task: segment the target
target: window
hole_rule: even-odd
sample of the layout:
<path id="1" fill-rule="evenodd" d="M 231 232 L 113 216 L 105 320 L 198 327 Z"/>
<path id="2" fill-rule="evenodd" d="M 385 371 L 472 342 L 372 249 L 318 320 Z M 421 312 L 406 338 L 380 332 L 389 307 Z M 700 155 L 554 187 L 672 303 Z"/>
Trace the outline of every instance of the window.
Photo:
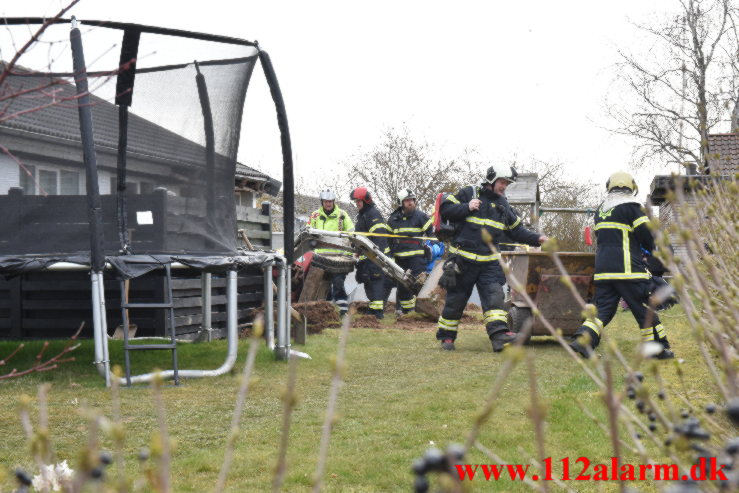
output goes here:
<path id="1" fill-rule="evenodd" d="M 25 170 L 19 166 L 19 185 L 25 195 L 35 195 L 36 186 L 35 185 L 35 176 L 36 170 L 35 166 L 25 165 Z"/>
<path id="2" fill-rule="evenodd" d="M 65 170 L 60 170 L 60 195 L 80 195 L 80 177 L 79 173 Z"/>
<path id="3" fill-rule="evenodd" d="M 126 181 L 126 194 L 129 195 L 139 194 L 139 183 L 131 181 Z M 110 194 L 113 195 L 117 194 L 117 177 L 113 175 L 110 179 Z M 141 183 L 141 193 L 144 193 L 145 183 Z"/>
<path id="4" fill-rule="evenodd" d="M 76 171 L 48 169 L 25 165 L 31 176 L 22 169 L 20 171 L 19 184 L 26 195 L 80 195 L 80 173 Z"/>
<path id="5" fill-rule="evenodd" d="M 58 193 L 57 178 L 58 180 L 58 173 L 55 171 L 40 169 L 38 172 L 38 176 L 39 194 L 43 194 L 44 192 L 48 195 L 57 195 Z"/>

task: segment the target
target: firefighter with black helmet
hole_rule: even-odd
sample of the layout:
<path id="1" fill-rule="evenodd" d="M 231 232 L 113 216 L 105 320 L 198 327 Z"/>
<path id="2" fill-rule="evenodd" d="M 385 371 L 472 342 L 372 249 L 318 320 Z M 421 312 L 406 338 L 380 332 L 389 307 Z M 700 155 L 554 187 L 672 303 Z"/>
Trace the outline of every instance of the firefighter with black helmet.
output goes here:
<path id="1" fill-rule="evenodd" d="M 479 293 L 487 332 L 495 352 L 503 351 L 504 346 L 515 341 L 518 336 L 508 330 L 503 287 L 506 281 L 500 262 L 500 254 L 489 247 L 482 234 L 483 230 L 487 231 L 493 246 L 497 247 L 504 231 L 517 242 L 537 246 L 545 242 L 548 237 L 522 227 L 521 220 L 505 198 L 505 189 L 517 179 L 517 171 L 511 166 L 497 164 L 488 168 L 484 182 L 479 186 L 468 186 L 449 196 L 440 205 L 441 218 L 455 223 L 455 232 L 449 250 L 452 255 L 444 264 L 444 270 L 439 284 L 447 290 L 444 308 L 438 322 L 436 337 L 444 350 L 454 350 L 458 327 L 468 300 L 475 285 Z"/>
<path id="2" fill-rule="evenodd" d="M 322 206 L 310 215 L 309 224 L 311 228 L 329 231 L 354 231 L 354 225 L 348 213 L 340 208 L 336 202 L 336 195 L 332 189 L 323 189 L 318 196 Z M 346 274 L 335 274 L 332 279 L 328 292 L 327 299 L 334 302 L 339 308 L 341 316 L 348 312 L 348 297 L 345 288 L 345 284 Z M 343 250 L 327 248 L 317 248 L 314 253 L 323 254 L 332 254 L 345 255 L 348 253 Z"/>
<path id="3" fill-rule="evenodd" d="M 654 356 L 658 359 L 674 359 L 665 331 L 656 313 L 647 308 L 650 294 L 650 275 L 642 256 L 643 252 L 653 252 L 655 247 L 654 238 L 648 226 L 649 220 L 635 196 L 638 190 L 635 180 L 629 173 L 620 171 L 611 175 L 606 184 L 608 194 L 605 200 L 596 211 L 594 231 L 597 239 L 594 280 L 596 289 L 594 299 L 597 310 L 596 320 L 585 320 L 576 333 L 569 347 L 587 359 L 600 342 L 601 332 L 614 317 L 621 297 L 626 302 L 639 325 L 643 340 L 661 343 L 660 352 Z"/>
<path id="4" fill-rule="evenodd" d="M 378 235 L 386 235 L 391 233 L 380 212 L 374 204 L 370 191 L 365 187 L 358 187 L 351 192 L 350 197 L 359 211 L 355 227 L 356 232 L 372 233 L 368 237 L 378 246 L 383 253 L 388 254 L 390 250 L 388 246 L 388 237 Z M 379 319 L 384 318 L 384 305 L 386 277 L 380 268 L 364 256 L 360 256 L 356 272 L 357 283 L 363 283 L 369 303 L 369 313 L 374 315 Z"/>
<path id="5" fill-rule="evenodd" d="M 389 215 L 387 223 L 393 234 L 402 238 L 395 237 L 390 239 L 390 249 L 396 263 L 405 270 L 409 270 L 416 277 L 426 271 L 426 267 L 430 256 L 424 240 L 417 237 L 430 237 L 433 233 L 433 220 L 425 213 L 417 209 L 416 196 L 411 190 L 406 188 L 399 191 L 397 197 L 398 208 Z M 407 313 L 415 310 L 416 300 L 415 294 L 400 284 L 398 288 L 397 297 L 402 313 Z"/>

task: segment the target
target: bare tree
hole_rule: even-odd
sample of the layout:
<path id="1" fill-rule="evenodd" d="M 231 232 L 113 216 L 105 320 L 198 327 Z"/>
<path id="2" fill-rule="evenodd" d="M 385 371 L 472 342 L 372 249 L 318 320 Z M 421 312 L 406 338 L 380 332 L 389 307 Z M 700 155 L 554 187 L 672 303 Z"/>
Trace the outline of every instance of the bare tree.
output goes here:
<path id="1" fill-rule="evenodd" d="M 380 142 L 371 150 L 353 157 L 341 167 L 348 169 L 348 179 L 346 183 L 352 188 L 356 186 L 367 186 L 375 196 L 375 202 L 383 212 L 387 213 L 397 208 L 396 197 L 400 189 L 408 188 L 417 194 L 418 207 L 427 212 L 432 208 L 437 192 L 453 192 L 462 186 L 480 181 L 479 163 L 473 161 L 474 153 L 470 150 L 460 157 L 452 159 L 443 157 L 434 146 L 424 141 L 417 141 L 410 135 L 407 127 L 397 129 L 391 128 L 385 131 Z"/>
<path id="2" fill-rule="evenodd" d="M 728 41 L 724 50 L 725 68 L 724 81 L 727 87 L 727 105 L 732 107 L 730 131 L 733 133 L 739 133 L 739 29 L 738 22 L 739 14 L 737 14 L 738 9 L 734 9 L 730 18 L 730 28 L 727 33 Z"/>
<path id="3" fill-rule="evenodd" d="M 656 160 L 662 163 L 678 163 L 686 167 L 707 171 L 708 136 L 711 131 L 728 122 L 737 100 L 735 77 L 731 71 L 736 65 L 736 36 L 730 35 L 736 10 L 732 0 L 678 0 L 680 13 L 655 26 L 638 25 L 639 30 L 647 36 L 649 43 L 642 43 L 646 51 L 641 53 L 619 52 L 623 61 L 618 66 L 617 80 L 625 86 L 628 96 L 624 102 L 610 102 L 609 113 L 617 123 L 616 133 L 635 137 L 638 141 L 634 154 L 636 165 L 651 165 Z"/>
<path id="4" fill-rule="evenodd" d="M 519 171 L 527 173 L 536 173 L 538 176 L 542 207 L 584 209 L 595 209 L 602 202 L 605 189 L 593 183 L 585 181 L 573 180 L 572 173 L 567 170 L 565 164 L 561 162 L 547 162 L 534 159 L 530 162 L 516 165 Z M 547 212 L 540 215 L 540 229 L 548 235 L 557 239 L 560 250 L 567 251 L 580 251 L 587 250 L 583 241 L 583 232 L 585 227 L 593 224 L 592 213 L 571 212 Z"/>

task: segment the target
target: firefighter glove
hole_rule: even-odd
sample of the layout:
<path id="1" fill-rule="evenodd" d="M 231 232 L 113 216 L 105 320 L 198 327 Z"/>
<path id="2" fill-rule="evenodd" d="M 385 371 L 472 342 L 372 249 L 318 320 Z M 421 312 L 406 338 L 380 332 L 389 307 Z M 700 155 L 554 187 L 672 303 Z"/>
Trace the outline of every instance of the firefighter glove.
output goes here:
<path id="1" fill-rule="evenodd" d="M 439 281 L 439 285 L 446 290 L 448 290 L 456 286 L 456 275 L 461 274 L 461 270 L 454 259 L 448 259 L 444 264 L 443 269 L 443 273 Z"/>
<path id="2" fill-rule="evenodd" d="M 424 259 L 427 263 L 432 261 L 433 259 L 433 250 L 428 241 L 424 244 L 423 248 L 424 252 Z"/>

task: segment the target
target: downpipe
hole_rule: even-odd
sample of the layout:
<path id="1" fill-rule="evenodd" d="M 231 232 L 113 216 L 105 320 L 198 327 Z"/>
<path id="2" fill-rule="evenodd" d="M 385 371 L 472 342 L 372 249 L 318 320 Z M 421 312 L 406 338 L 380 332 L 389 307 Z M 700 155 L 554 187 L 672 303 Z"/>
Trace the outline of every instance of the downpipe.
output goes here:
<path id="1" fill-rule="evenodd" d="M 276 261 L 279 269 L 278 277 L 277 296 L 277 308 L 278 316 L 276 334 L 277 332 L 277 343 L 274 347 L 275 356 L 277 360 L 286 360 L 291 356 L 306 359 L 312 359 L 310 355 L 304 352 L 291 349 L 291 319 L 290 315 L 291 309 L 291 267 L 286 265 L 286 259 L 278 256 Z"/>
<path id="2" fill-rule="evenodd" d="M 273 303 L 274 299 L 273 280 L 273 272 L 274 260 L 264 263 L 264 327 L 267 345 L 270 350 L 274 351 L 275 347 L 274 307 Z"/>
<path id="3" fill-rule="evenodd" d="M 92 304 L 93 326 L 93 333 L 95 356 L 94 364 L 100 375 L 105 377 L 106 387 L 110 387 L 110 363 L 108 355 L 106 311 L 104 305 L 105 296 L 104 296 L 103 273 L 91 271 L 91 288 Z"/>
<path id="4" fill-rule="evenodd" d="M 205 333 L 207 342 L 211 342 L 213 330 L 212 327 L 212 274 L 208 272 L 202 272 L 201 277 L 202 318 L 201 328 Z"/>
<path id="5" fill-rule="evenodd" d="M 287 312 L 286 307 L 287 303 L 286 294 L 286 261 L 284 257 L 277 257 L 278 272 L 277 295 L 277 338 L 276 345 L 274 349 L 275 355 L 278 360 L 283 360 L 288 358 L 289 352 L 289 334 L 287 328 L 286 318 Z"/>

